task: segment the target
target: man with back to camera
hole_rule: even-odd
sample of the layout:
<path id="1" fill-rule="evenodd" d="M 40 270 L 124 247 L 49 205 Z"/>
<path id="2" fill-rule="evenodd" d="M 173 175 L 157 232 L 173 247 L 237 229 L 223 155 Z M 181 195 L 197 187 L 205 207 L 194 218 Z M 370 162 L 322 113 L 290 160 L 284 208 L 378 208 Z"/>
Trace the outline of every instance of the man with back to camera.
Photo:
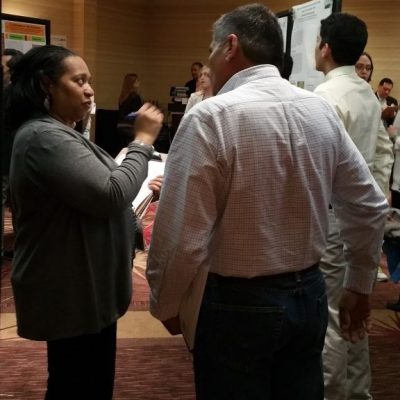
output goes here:
<path id="1" fill-rule="evenodd" d="M 389 189 L 389 178 L 393 159 L 392 144 L 380 118 L 381 111 L 377 100 L 369 84 L 355 73 L 355 66 L 366 45 L 368 37 L 366 24 L 355 16 L 343 13 L 334 13 L 322 21 L 315 52 L 316 69 L 325 73 L 325 81 L 315 89 L 315 93 L 323 97 L 333 106 L 344 125 L 350 137 L 363 156 L 379 187 L 388 195 Z M 345 240 L 340 235 L 340 226 L 335 216 L 339 213 L 334 204 L 329 211 L 329 233 L 326 251 L 320 262 L 320 267 L 324 275 L 327 288 L 329 311 L 328 326 L 323 354 L 325 393 L 325 400 L 371 399 L 370 390 L 371 379 L 368 340 L 367 336 L 357 343 L 346 342 L 341 336 L 339 309 L 348 261 L 345 257 Z M 367 279 L 361 276 L 362 281 Z"/>
<path id="2" fill-rule="evenodd" d="M 197 400 L 275 399 L 323 400 L 323 378 L 321 357 L 328 315 L 324 279 L 317 265 L 325 249 L 328 226 L 328 203 L 337 207 L 349 263 L 341 303 L 341 328 L 345 337 L 354 340 L 364 337 L 368 329 L 370 313 L 369 301 L 380 253 L 387 202 L 365 163 L 331 106 L 318 96 L 294 86 L 280 76 L 283 54 L 282 34 L 276 16 L 260 3 L 237 8 L 223 16 L 214 23 L 209 59 L 215 96 L 198 104 L 183 117 L 170 151 L 148 259 L 147 276 L 151 290 L 150 311 L 173 335 L 181 331 L 179 312 L 185 293 L 200 270 L 208 273 L 197 326 L 193 355 Z"/>
<path id="3" fill-rule="evenodd" d="M 389 96 L 393 87 L 393 81 L 389 78 L 383 78 L 379 83 L 377 90 L 375 94 L 378 99 L 381 106 L 382 112 L 382 118 L 384 122 L 386 127 L 392 126 L 398 109 L 398 103 L 397 99 L 393 98 L 394 97 Z"/>

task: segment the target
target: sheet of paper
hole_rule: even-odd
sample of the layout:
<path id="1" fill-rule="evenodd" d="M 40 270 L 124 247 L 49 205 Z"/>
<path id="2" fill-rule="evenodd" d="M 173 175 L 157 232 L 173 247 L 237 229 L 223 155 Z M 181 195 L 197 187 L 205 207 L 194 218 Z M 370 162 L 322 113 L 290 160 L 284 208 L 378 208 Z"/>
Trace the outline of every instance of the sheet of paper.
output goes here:
<path id="1" fill-rule="evenodd" d="M 167 155 L 161 153 L 162 161 L 156 161 L 150 160 L 148 164 L 148 173 L 147 177 L 143 183 L 140 190 L 138 194 L 132 203 L 134 211 L 145 199 L 152 191 L 148 188 L 148 184 L 150 180 L 154 179 L 156 177 L 164 174 L 165 164 L 166 159 Z M 115 158 L 115 161 L 120 165 L 126 156 L 128 150 L 125 146 Z"/>
<path id="2" fill-rule="evenodd" d="M 315 48 L 320 28 L 320 21 L 330 15 L 332 11 L 333 0 L 313 0 L 306 3 L 299 5 L 293 7 L 293 15 L 294 21 L 291 44 L 291 55 L 293 59 L 293 70 L 290 79 L 291 83 L 299 87 L 312 91 L 323 81 L 324 77 L 323 73 L 315 70 Z"/>
<path id="3" fill-rule="evenodd" d="M 164 174 L 165 162 L 159 161 L 149 161 L 148 166 L 148 175 L 143 183 L 139 192 L 132 204 L 135 211 L 141 202 L 146 199 L 147 196 L 153 192 L 148 188 L 148 184 L 150 180 L 154 179 L 156 177 Z"/>
<path id="4" fill-rule="evenodd" d="M 128 149 L 126 146 L 125 148 L 121 149 L 120 153 L 115 157 L 115 160 L 119 166 L 121 164 L 123 160 L 126 156 Z"/>

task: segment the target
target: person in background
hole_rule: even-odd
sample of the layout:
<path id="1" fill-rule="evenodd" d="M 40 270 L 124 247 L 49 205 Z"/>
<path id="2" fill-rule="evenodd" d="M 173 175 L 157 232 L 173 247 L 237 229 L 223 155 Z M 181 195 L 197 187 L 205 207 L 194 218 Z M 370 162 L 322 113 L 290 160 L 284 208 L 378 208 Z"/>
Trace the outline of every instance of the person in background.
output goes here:
<path id="1" fill-rule="evenodd" d="M 373 68 L 373 64 L 372 57 L 367 52 L 363 52 L 355 65 L 355 70 L 358 76 L 363 79 L 369 83 L 372 78 Z M 377 275 L 377 282 L 384 282 L 388 281 L 388 276 L 384 272 L 381 266 L 379 264 Z M 387 129 L 387 130 L 390 137 L 394 135 L 392 132 L 393 128 Z"/>
<path id="2" fill-rule="evenodd" d="M 21 337 L 47 342 L 48 374 L 46 400 L 87 399 L 112 400 L 114 380 L 117 320 L 125 313 L 131 301 L 132 287 L 131 269 L 135 243 L 136 223 L 131 207 L 132 202 L 147 175 L 147 166 L 153 152 L 152 144 L 157 137 L 163 118 L 162 112 L 148 103 L 139 109 L 134 128 L 135 139 L 129 143 L 126 157 L 119 165 L 103 150 L 74 130 L 75 124 L 85 116 L 92 106 L 91 76 L 85 61 L 67 48 L 49 45 L 33 48 L 24 55 L 15 67 L 6 99 L 6 120 L 15 133 L 10 172 L 10 186 L 13 208 L 16 218 L 15 250 L 11 280 L 15 299 L 18 333 Z"/>
<path id="3" fill-rule="evenodd" d="M 4 212 L 9 200 L 8 190 L 9 186 L 9 170 L 11 157 L 12 145 L 13 140 L 12 135 L 7 126 L 3 126 L 2 134 L 3 138 L 2 142 L 1 163 L 2 189 L 2 211 L 3 215 L 2 222 L 4 224 Z M 3 90 L 6 90 L 10 83 L 12 71 L 15 65 L 22 56 L 24 54 L 20 51 L 15 49 L 4 49 L 2 55 L 3 85 Z M 3 249 L 3 243 L 1 243 L 1 257 L 13 258 L 13 249 Z M 1 225 L 2 233 L 5 225 Z M 2 239 L 3 241 L 3 234 Z"/>
<path id="4" fill-rule="evenodd" d="M 394 85 L 393 81 L 389 78 L 383 78 L 379 83 L 376 93 L 375 93 L 380 103 L 382 111 L 382 119 L 384 122 L 386 128 L 390 127 L 393 123 L 398 109 L 398 103 L 397 99 L 393 98 L 394 97 L 389 96 Z"/>
<path id="5" fill-rule="evenodd" d="M 163 175 L 160 175 L 156 177 L 149 181 L 148 185 L 149 189 L 153 191 L 153 195 L 154 195 L 153 201 L 154 201 L 158 200 L 160 195 L 163 182 Z"/>
<path id="6" fill-rule="evenodd" d="M 188 95 L 190 96 L 190 95 L 198 90 L 198 79 L 200 70 L 203 66 L 204 65 L 200 62 L 198 61 L 191 64 L 191 71 L 192 79 L 185 83 L 185 87 L 188 87 L 189 89 Z"/>
<path id="7" fill-rule="evenodd" d="M 208 66 L 204 66 L 200 69 L 199 76 L 199 91 L 192 93 L 187 104 L 185 109 L 185 113 L 189 111 L 193 106 L 203 100 L 208 98 L 212 96 L 212 90 L 210 74 L 210 69 Z"/>
<path id="8" fill-rule="evenodd" d="M 380 107 L 369 84 L 355 73 L 355 66 L 367 43 L 368 35 L 366 24 L 355 16 L 344 13 L 334 13 L 321 21 L 320 32 L 315 51 L 316 68 L 325 74 L 325 81 L 318 86 L 314 92 L 328 101 L 340 117 L 346 130 L 368 166 L 377 184 L 385 194 L 389 194 L 389 180 L 393 159 L 392 145 L 388 135 L 380 119 Z M 341 301 L 348 272 L 347 243 L 337 218 L 340 212 L 333 203 L 329 211 L 329 231 L 327 247 L 319 265 L 324 275 L 327 288 L 329 311 L 328 329 L 326 334 L 323 355 L 325 394 L 325 400 L 360 399 L 366 400 L 372 398 L 369 392 L 371 383 L 368 339 L 367 335 L 356 343 L 346 341 L 342 336 L 340 316 Z M 377 269 L 380 259 L 380 252 L 375 248 L 377 252 L 376 265 L 359 277 L 359 289 L 354 292 L 355 300 L 369 307 L 366 301 L 376 278 Z M 364 229 L 360 228 L 355 236 L 359 236 Z M 365 222 L 360 220 L 356 224 Z M 377 244 L 381 247 L 382 242 Z"/>
<path id="9" fill-rule="evenodd" d="M 390 278 L 393 283 L 399 284 L 400 280 L 400 134 L 400 113 L 397 113 L 392 128 L 395 130 L 395 134 L 392 139 L 394 142 L 395 159 L 392 174 L 391 197 L 391 214 L 386 223 L 385 232 L 385 239 L 383 249 L 386 255 L 388 269 L 390 273 Z M 396 300 L 388 301 L 386 305 L 386 308 L 396 312 L 400 312 L 400 295 Z"/>
<path id="10" fill-rule="evenodd" d="M 391 198 L 391 203 L 392 207 L 400 210 L 400 134 L 399 136 L 400 130 L 400 115 L 399 112 L 396 116 L 392 126 L 393 132 L 392 141 L 393 139 L 394 145 L 395 158 L 392 175 Z"/>
<path id="11" fill-rule="evenodd" d="M 140 83 L 138 75 L 135 73 L 127 73 L 124 77 L 118 101 L 118 115 L 117 130 L 120 141 L 120 147 L 122 148 L 127 146 L 131 139 L 131 134 L 134 123 L 134 118 L 132 114 L 140 109 L 143 104 L 143 100 L 139 93 Z"/>
<path id="12" fill-rule="evenodd" d="M 3 86 L 4 88 L 8 86 L 10 82 L 11 78 L 12 70 L 14 66 L 22 56 L 24 54 L 20 51 L 15 49 L 7 48 L 3 50 L 2 57 L 3 80 Z"/>
<path id="13" fill-rule="evenodd" d="M 182 332 L 179 312 L 186 296 L 199 274 L 207 276 L 198 319 L 193 351 L 196 394 L 197 400 L 280 399 L 322 400 L 324 391 L 321 357 L 328 315 L 324 279 L 317 265 L 325 249 L 328 226 L 328 203 L 335 207 L 347 249 L 348 266 L 341 302 L 341 331 L 346 339 L 354 341 L 364 337 L 369 328 L 369 300 L 380 255 L 387 204 L 385 197 L 373 179 L 367 166 L 332 107 L 321 97 L 292 85 L 280 75 L 283 58 L 282 32 L 275 14 L 264 5 L 253 4 L 236 8 L 220 17 L 214 24 L 209 59 L 214 97 L 201 102 L 183 117 L 169 152 L 148 258 L 147 277 L 150 287 L 150 311 L 173 334 Z"/>
<path id="14" fill-rule="evenodd" d="M 363 79 L 369 83 L 371 81 L 372 77 L 373 70 L 374 68 L 372 58 L 367 52 L 363 52 L 359 58 L 355 65 L 355 70 L 358 76 Z"/>

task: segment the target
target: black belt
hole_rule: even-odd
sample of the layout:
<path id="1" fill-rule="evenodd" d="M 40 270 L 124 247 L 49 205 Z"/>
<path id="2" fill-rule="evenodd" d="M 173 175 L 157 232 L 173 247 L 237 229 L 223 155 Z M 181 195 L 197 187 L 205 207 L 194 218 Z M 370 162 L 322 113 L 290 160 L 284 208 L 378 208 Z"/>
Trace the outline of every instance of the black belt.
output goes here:
<path id="1" fill-rule="evenodd" d="M 250 278 L 236 277 L 229 276 L 225 276 L 215 273 L 210 272 L 208 275 L 211 279 L 222 282 L 238 283 L 242 282 L 246 282 L 250 283 L 252 282 L 256 283 L 257 282 L 261 283 L 279 279 L 293 279 L 297 281 L 302 279 L 301 278 L 305 275 L 318 269 L 320 265 L 317 263 L 307 268 L 299 271 L 291 272 L 287 272 L 279 274 L 258 276 Z"/>

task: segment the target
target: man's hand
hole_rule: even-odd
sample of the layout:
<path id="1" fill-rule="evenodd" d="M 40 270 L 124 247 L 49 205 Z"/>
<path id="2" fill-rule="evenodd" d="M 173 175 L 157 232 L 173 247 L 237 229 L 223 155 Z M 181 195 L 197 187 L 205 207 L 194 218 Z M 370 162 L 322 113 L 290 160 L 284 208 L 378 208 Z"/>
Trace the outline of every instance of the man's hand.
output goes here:
<path id="1" fill-rule="evenodd" d="M 391 119 L 395 117 L 398 107 L 393 105 L 387 107 L 382 111 L 381 118 L 384 119 Z"/>
<path id="2" fill-rule="evenodd" d="M 344 289 L 339 306 L 339 319 L 341 330 L 341 335 L 344 339 L 353 343 L 363 339 L 369 332 L 371 327 L 371 316 L 369 299 L 369 295 L 357 293 L 347 289 Z"/>
<path id="3" fill-rule="evenodd" d="M 392 125 L 391 125 L 387 127 L 387 131 L 389 135 L 389 137 L 393 139 L 394 138 L 397 136 L 399 130 L 400 129 Z"/>
<path id="4" fill-rule="evenodd" d="M 153 192 L 154 196 L 154 200 L 156 200 L 159 198 L 162 186 L 163 180 L 163 176 L 158 176 L 154 178 L 148 183 L 149 190 L 150 188 Z"/>
<path id="5" fill-rule="evenodd" d="M 175 316 L 177 317 L 174 317 L 164 321 L 161 321 L 165 327 L 171 335 L 177 335 L 182 333 L 180 326 L 180 321 L 179 316 Z"/>

